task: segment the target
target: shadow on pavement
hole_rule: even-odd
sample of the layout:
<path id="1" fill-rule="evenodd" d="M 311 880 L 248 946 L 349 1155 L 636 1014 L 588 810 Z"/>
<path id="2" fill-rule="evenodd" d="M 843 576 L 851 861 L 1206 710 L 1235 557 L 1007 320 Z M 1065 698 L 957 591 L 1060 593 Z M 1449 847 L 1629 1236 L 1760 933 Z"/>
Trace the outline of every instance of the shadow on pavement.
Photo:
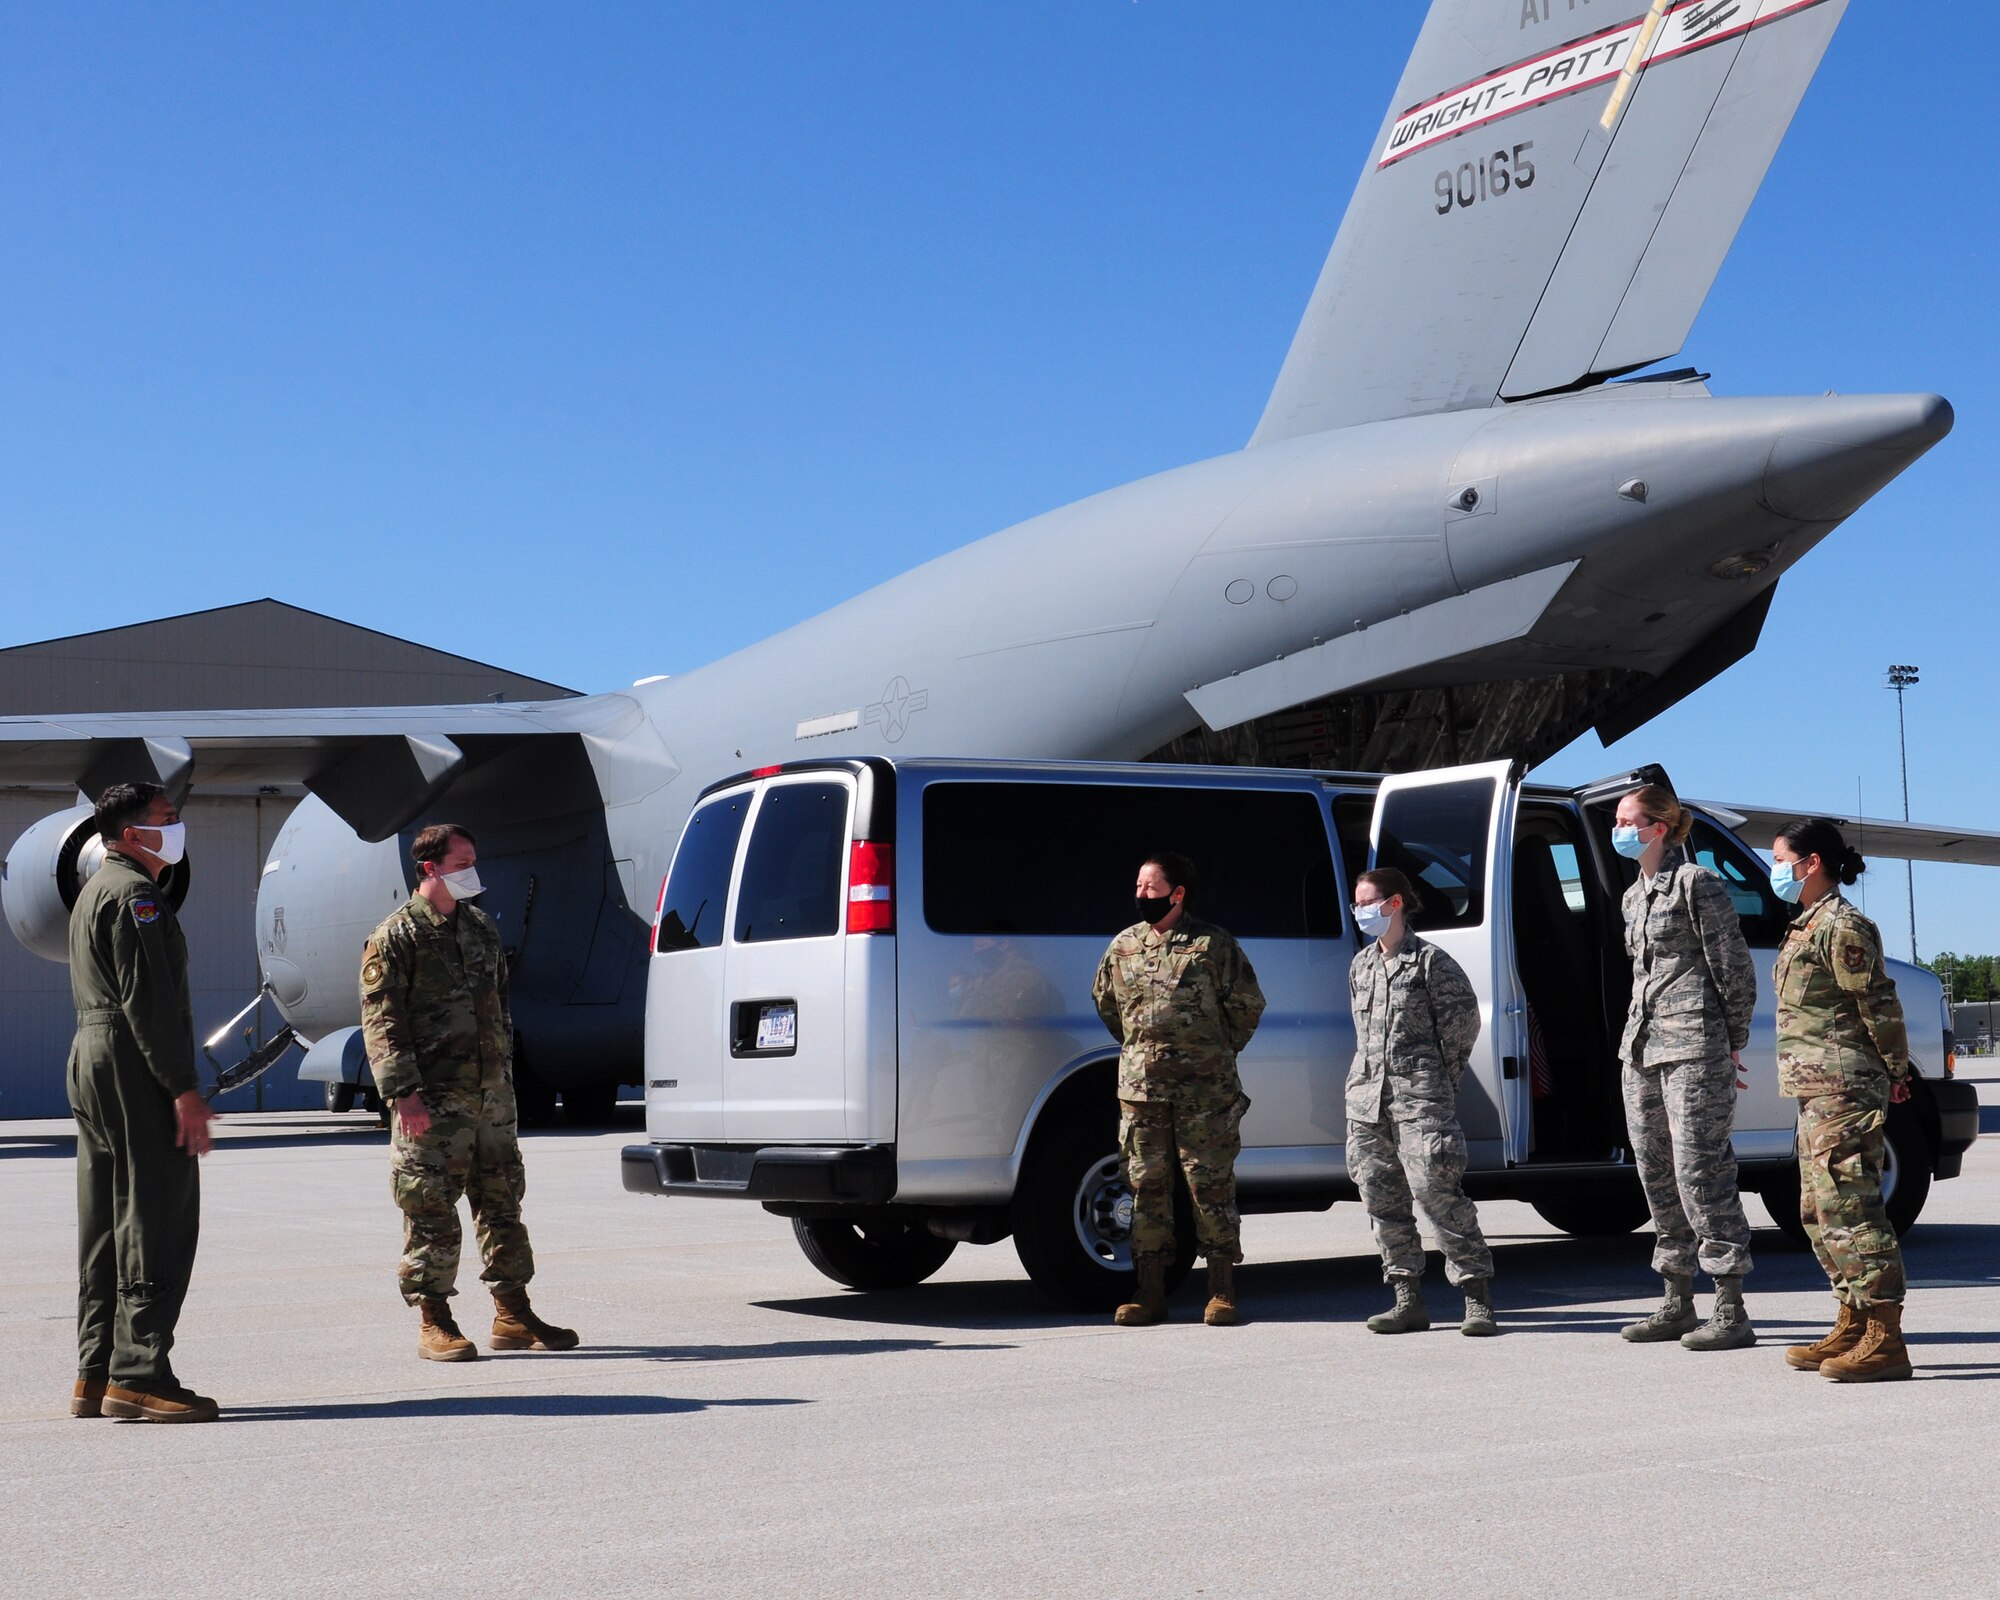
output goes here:
<path id="1" fill-rule="evenodd" d="M 782 1341 L 741 1345 L 615 1345 L 584 1347 L 565 1352 L 522 1352 L 520 1356 L 542 1363 L 588 1360 L 648 1360 L 666 1363 L 740 1361 L 837 1356 L 855 1356 L 922 1351 L 996 1351 L 1017 1348 L 1005 1343 L 950 1343 L 933 1339 L 829 1339 Z M 491 1358 L 504 1361 L 518 1358 L 504 1353 Z"/>
<path id="2" fill-rule="evenodd" d="M 34 1135 L 30 1136 L 0 1136 L 0 1160 L 28 1158 L 74 1158 L 77 1142 L 73 1135 Z"/>
<path id="3" fill-rule="evenodd" d="M 1645 1232 L 1609 1239 L 1536 1237 L 1494 1243 L 1496 1310 L 1503 1325 L 1525 1332 L 1605 1334 L 1635 1315 L 1657 1297 L 1661 1282 L 1651 1269 L 1652 1235 Z M 822 1295 L 756 1302 L 763 1309 L 866 1324 L 969 1330 L 1029 1330 L 1110 1325 L 1109 1313 L 1060 1307 L 1029 1281 L 1009 1279 L 931 1283 L 904 1290 L 863 1293 L 835 1290 Z M 1363 1320 L 1390 1304 L 1374 1255 L 1351 1255 L 1314 1260 L 1248 1261 L 1238 1271 L 1245 1321 L 1344 1323 Z M 1915 1228 L 1904 1248 L 1913 1290 L 2000 1283 L 2000 1226 L 1950 1224 Z M 1753 1319 L 1767 1341 L 1786 1339 L 1793 1332 L 1824 1332 L 1820 1318 L 1780 1319 L 1758 1311 L 1759 1294 L 1828 1292 L 1815 1257 L 1774 1228 L 1754 1231 L 1754 1269 L 1748 1285 Z M 1441 1258 L 1431 1251 L 1424 1287 L 1434 1323 L 1457 1320 L 1459 1292 L 1445 1283 Z M 1205 1296 L 1205 1275 L 1199 1264 L 1171 1299 L 1178 1321 L 1197 1314 Z M 1698 1305 L 1705 1311 L 1710 1286 L 1705 1278 L 1697 1283 Z M 1999 1335 L 1967 1335 L 1964 1342 L 1993 1342 Z M 1940 1343 L 1961 1342 L 1949 1332 L 1936 1336 Z"/>
<path id="4" fill-rule="evenodd" d="M 722 1407 L 794 1406 L 811 1403 L 803 1399 L 755 1398 L 732 1400 L 699 1400 L 664 1396 L 614 1395 L 483 1395 L 437 1396 L 379 1401 L 350 1401 L 225 1407 L 220 1420 L 244 1422 L 468 1417 L 491 1416 L 566 1418 L 601 1418 L 682 1414 Z"/>

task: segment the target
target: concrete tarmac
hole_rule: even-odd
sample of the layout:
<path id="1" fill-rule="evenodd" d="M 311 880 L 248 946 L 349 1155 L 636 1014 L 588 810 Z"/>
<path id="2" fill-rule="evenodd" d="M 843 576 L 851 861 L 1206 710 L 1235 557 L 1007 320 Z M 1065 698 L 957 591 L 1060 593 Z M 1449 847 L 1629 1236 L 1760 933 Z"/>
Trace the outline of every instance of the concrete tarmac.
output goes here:
<path id="1" fill-rule="evenodd" d="M 1519 1203 L 1485 1204 L 1504 1338 L 1464 1340 L 1434 1256 L 1431 1333 L 1385 1339 L 1360 1324 L 1386 1302 L 1360 1209 L 1246 1220 L 1243 1328 L 1203 1328 L 1197 1271 L 1166 1327 L 1130 1331 L 1055 1308 L 1024 1278 L 1010 1245 L 961 1248 L 929 1285 L 875 1296 L 841 1290 L 806 1264 L 786 1224 L 749 1205 L 630 1197 L 619 1189 L 618 1148 L 638 1131 L 530 1134 L 526 1152 L 537 1308 L 583 1332 L 582 1349 L 442 1365 L 415 1359 L 416 1317 L 397 1298 L 385 1140 L 365 1117 L 231 1116 L 205 1169 L 204 1239 L 175 1361 L 185 1380 L 222 1401 L 223 1421 L 191 1429 L 75 1420 L 65 1414 L 73 1367 L 73 1156 L 65 1123 L 0 1125 L 0 1477 L 8 1509 L 0 1596 L 641 1596 L 1441 1595 L 1993 1595 L 2000 1583 L 1989 1509 L 2000 1398 L 2000 1139 L 1982 1139 L 1907 1242 L 1916 1382 L 1846 1387 L 1785 1368 L 1779 1346 L 1823 1331 L 1832 1305 L 1813 1259 L 1760 1226 L 1750 1304 L 1764 1344 L 1710 1356 L 1623 1343 L 1614 1331 L 1655 1297 L 1647 1236 L 1571 1241 Z M 489 1313 L 474 1261 L 461 1275 L 460 1319 L 482 1344 Z"/>

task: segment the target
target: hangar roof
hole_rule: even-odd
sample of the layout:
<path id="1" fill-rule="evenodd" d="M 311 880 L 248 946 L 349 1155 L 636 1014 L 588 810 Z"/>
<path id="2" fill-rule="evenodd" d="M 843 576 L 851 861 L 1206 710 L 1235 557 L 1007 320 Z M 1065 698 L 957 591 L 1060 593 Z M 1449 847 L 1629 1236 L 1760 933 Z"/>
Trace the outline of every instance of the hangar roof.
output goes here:
<path id="1" fill-rule="evenodd" d="M 0 715 L 18 716 L 73 713 L 468 703 L 489 700 L 523 701 L 571 697 L 576 691 L 267 598 L 0 650 Z"/>

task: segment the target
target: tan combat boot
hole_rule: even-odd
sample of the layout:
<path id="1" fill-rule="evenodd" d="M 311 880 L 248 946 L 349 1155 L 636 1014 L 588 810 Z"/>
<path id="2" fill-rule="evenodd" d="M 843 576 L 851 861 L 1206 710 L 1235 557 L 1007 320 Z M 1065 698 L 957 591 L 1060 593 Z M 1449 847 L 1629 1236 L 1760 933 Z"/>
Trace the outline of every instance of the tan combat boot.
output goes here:
<path id="1" fill-rule="evenodd" d="M 1837 1316 L 1832 1330 L 1813 1344 L 1786 1348 L 1785 1359 L 1788 1365 L 1797 1370 L 1817 1372 L 1824 1362 L 1848 1354 L 1859 1344 L 1866 1328 L 1866 1316 L 1860 1309 L 1843 1300 L 1837 1300 Z"/>
<path id="2" fill-rule="evenodd" d="M 107 1379 L 87 1379 L 81 1377 L 75 1380 L 70 1405 L 70 1416 L 78 1418 L 97 1418 L 103 1415 L 103 1403 L 107 1389 Z"/>
<path id="3" fill-rule="evenodd" d="M 1369 1331 L 1380 1334 L 1397 1334 L 1429 1330 L 1431 1323 L 1423 1298 L 1420 1281 L 1416 1277 L 1398 1276 L 1390 1280 L 1396 1297 L 1392 1309 L 1368 1319 L 1366 1325 Z"/>
<path id="4" fill-rule="evenodd" d="M 478 1353 L 474 1344 L 463 1336 L 456 1324 L 446 1300 L 441 1297 L 426 1297 L 417 1302 L 421 1318 L 418 1352 L 420 1358 L 437 1361 L 467 1361 L 476 1359 Z"/>
<path id="5" fill-rule="evenodd" d="M 1165 1321 L 1167 1317 L 1165 1285 L 1165 1262 L 1159 1258 L 1143 1258 L 1135 1262 L 1137 1288 L 1135 1300 L 1118 1306 L 1114 1316 L 1115 1323 L 1122 1326 L 1147 1326 Z"/>
<path id="6" fill-rule="evenodd" d="M 1210 1257 L 1207 1270 L 1210 1297 L 1204 1312 L 1204 1324 L 1211 1326 L 1236 1326 L 1239 1322 L 1235 1291 L 1235 1263 Z"/>
<path id="7" fill-rule="evenodd" d="M 1860 1340 L 1851 1352 L 1824 1362 L 1819 1369 L 1822 1376 L 1838 1382 L 1865 1382 L 1907 1379 L 1914 1373 L 1901 1332 L 1902 1304 L 1881 1304 L 1866 1308 L 1866 1326 Z"/>
<path id="8" fill-rule="evenodd" d="M 580 1338 L 574 1330 L 547 1324 L 532 1311 L 525 1289 L 494 1290 L 496 1313 L 490 1338 L 493 1350 L 522 1350 L 560 1351 L 576 1348 Z"/>

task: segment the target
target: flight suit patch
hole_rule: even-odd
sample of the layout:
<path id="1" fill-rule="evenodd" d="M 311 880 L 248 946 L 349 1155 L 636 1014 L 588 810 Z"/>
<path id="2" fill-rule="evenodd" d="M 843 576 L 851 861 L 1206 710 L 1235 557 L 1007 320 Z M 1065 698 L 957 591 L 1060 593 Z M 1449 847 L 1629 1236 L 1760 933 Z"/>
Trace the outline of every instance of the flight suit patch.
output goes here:
<path id="1" fill-rule="evenodd" d="M 1843 964 L 1848 972 L 1859 973 L 1867 969 L 1868 962 L 1868 953 L 1865 947 L 1857 944 L 1848 944 L 1843 946 L 1841 954 Z"/>
<path id="2" fill-rule="evenodd" d="M 361 972 L 362 987 L 371 989 L 379 986 L 385 974 L 383 962 L 378 958 L 372 958 L 364 963 Z"/>
<path id="3" fill-rule="evenodd" d="M 158 905 L 153 899 L 139 898 L 131 902 L 132 914 L 136 923 L 142 926 L 149 925 L 157 921 L 160 914 Z"/>

